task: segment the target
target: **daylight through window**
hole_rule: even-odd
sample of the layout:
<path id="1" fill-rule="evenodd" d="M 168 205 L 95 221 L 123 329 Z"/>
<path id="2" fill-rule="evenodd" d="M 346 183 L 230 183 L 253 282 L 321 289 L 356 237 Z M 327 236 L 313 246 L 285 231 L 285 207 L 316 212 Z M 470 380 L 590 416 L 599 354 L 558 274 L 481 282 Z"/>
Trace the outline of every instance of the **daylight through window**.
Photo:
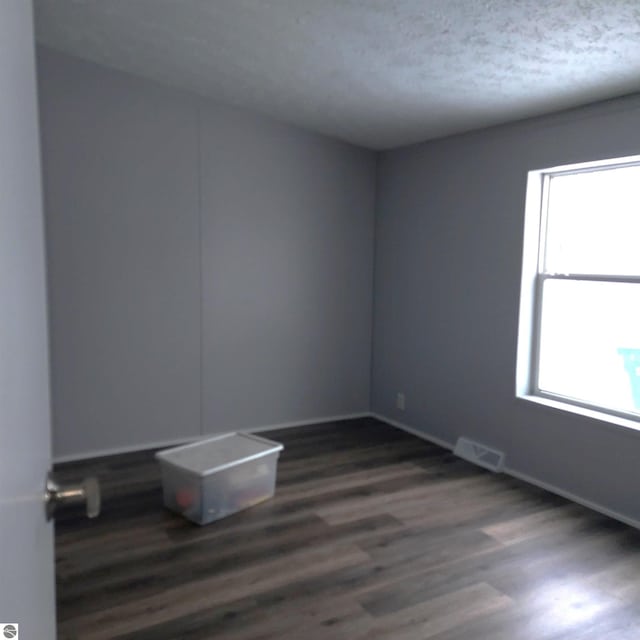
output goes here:
<path id="1" fill-rule="evenodd" d="M 530 394 L 557 400 L 640 421 L 640 157 L 533 172 L 529 180 L 529 190 L 536 190 L 527 197 L 537 208 L 537 234 L 524 240 L 537 244 L 537 251 L 528 251 L 536 261 L 535 272 L 529 266 L 534 282 L 530 289 L 535 299 L 531 309 L 528 385 Z M 527 288 L 523 279 L 523 297 Z"/>

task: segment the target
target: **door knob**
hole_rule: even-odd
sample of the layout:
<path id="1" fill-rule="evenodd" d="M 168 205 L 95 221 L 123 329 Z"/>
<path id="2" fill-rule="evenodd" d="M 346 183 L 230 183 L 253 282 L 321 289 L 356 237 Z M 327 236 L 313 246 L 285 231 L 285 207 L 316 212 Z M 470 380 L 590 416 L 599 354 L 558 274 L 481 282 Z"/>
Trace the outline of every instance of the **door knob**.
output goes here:
<path id="1" fill-rule="evenodd" d="M 80 484 L 60 484 L 49 474 L 46 485 L 45 498 L 47 519 L 49 520 L 54 517 L 56 511 L 59 506 L 80 504 L 84 503 L 86 507 L 86 514 L 88 518 L 95 518 L 100 514 L 101 506 L 101 498 L 99 482 L 96 477 L 91 477 L 85 478 Z"/>

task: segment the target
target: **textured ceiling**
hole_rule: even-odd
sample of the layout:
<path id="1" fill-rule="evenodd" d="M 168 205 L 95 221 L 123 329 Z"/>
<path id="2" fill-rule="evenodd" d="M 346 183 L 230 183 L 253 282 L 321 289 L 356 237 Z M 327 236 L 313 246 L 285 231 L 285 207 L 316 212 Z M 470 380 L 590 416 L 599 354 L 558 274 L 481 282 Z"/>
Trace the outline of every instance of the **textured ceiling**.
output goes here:
<path id="1" fill-rule="evenodd" d="M 569 107 L 640 90 L 640 0 L 35 0 L 37 38 L 41 43 L 87 59 L 209 96 L 219 101 L 255 110 L 285 121 L 372 148 L 387 148 Z"/>

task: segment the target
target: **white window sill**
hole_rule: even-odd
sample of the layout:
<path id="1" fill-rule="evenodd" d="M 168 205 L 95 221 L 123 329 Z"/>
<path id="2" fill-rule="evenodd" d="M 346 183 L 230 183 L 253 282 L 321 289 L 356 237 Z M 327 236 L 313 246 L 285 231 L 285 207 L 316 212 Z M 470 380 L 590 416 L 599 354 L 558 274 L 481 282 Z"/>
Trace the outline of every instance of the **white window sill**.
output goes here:
<path id="1" fill-rule="evenodd" d="M 589 408 L 579 406 L 565 402 L 540 396 L 526 395 L 517 395 L 518 399 L 544 406 L 565 413 L 571 413 L 602 422 L 636 432 L 640 432 L 640 421 L 630 419 Z"/>

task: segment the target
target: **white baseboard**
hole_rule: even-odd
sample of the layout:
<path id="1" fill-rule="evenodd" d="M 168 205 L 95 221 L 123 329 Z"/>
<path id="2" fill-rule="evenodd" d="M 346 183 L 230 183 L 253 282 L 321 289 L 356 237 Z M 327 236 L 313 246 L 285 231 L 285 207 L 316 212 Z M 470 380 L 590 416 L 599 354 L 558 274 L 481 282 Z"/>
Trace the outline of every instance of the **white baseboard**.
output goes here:
<path id="1" fill-rule="evenodd" d="M 197 441 L 215 433 L 210 433 L 185 437 L 178 439 L 165 440 L 118 447 L 87 451 L 53 457 L 53 463 L 58 464 L 85 460 L 102 457 L 160 448 L 165 448 Z M 311 425 L 369 417 L 369 412 L 356 413 L 307 419 L 300 421 L 295 421 L 258 426 L 259 427 L 238 430 L 242 432 L 253 433 L 299 427 Z"/>
<path id="2" fill-rule="evenodd" d="M 455 445 L 439 438 L 395 420 L 386 417 L 380 414 L 374 412 L 368 415 L 388 424 L 436 445 L 449 450 L 453 450 Z"/>
<path id="3" fill-rule="evenodd" d="M 108 456 L 129 453 L 151 449 L 170 447 L 197 441 L 204 436 L 199 435 L 197 436 L 190 436 L 177 439 L 166 440 L 118 447 L 87 451 L 59 456 L 53 457 L 53 463 L 58 464 L 79 461 Z"/>
<path id="4" fill-rule="evenodd" d="M 505 467 L 502 472 L 515 478 L 550 492 L 635 528 L 640 530 L 640 521 L 629 517 L 570 492 L 509 467 Z M 422 431 L 376 413 L 369 414 L 375 418 L 390 425 L 398 428 L 422 439 L 447 449 L 453 450 L 453 445 L 439 438 Z"/>
<path id="5" fill-rule="evenodd" d="M 505 467 L 503 472 L 513 477 L 560 496 L 595 511 L 612 518 L 640 530 L 640 521 L 629 517 L 572 493 L 511 468 Z"/>
<path id="6" fill-rule="evenodd" d="M 317 418 L 308 419 L 300 421 L 294 421 L 270 425 L 263 426 L 255 428 L 241 430 L 244 432 L 256 433 L 266 431 L 270 431 L 307 426 L 318 424 L 365 418 L 371 416 L 372 414 L 368 412 L 359 412 L 361 413 L 356 413 Z"/>

